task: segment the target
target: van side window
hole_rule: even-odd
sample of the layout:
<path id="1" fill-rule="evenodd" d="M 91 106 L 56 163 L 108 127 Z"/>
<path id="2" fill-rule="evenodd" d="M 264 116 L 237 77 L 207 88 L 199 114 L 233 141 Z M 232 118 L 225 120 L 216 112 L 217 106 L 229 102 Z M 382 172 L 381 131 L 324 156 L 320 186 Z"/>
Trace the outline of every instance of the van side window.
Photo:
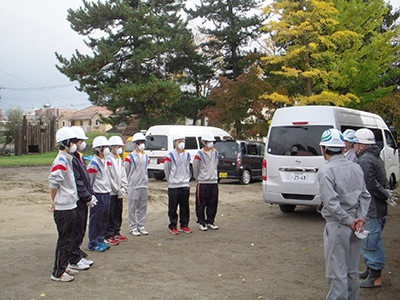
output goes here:
<path id="1" fill-rule="evenodd" d="M 265 150 L 265 146 L 263 144 L 259 144 L 258 147 L 258 151 L 259 155 L 264 156 Z"/>
<path id="2" fill-rule="evenodd" d="M 241 151 L 243 155 L 247 155 L 246 144 L 245 143 L 241 143 Z"/>
<path id="3" fill-rule="evenodd" d="M 197 142 L 196 137 L 186 137 L 185 145 L 185 149 L 189 150 L 198 149 L 197 144 Z"/>
<path id="4" fill-rule="evenodd" d="M 384 145 L 383 140 L 382 130 L 380 129 L 374 129 L 368 128 L 372 130 L 375 136 L 375 141 L 377 146 L 382 150 Z"/>
<path id="5" fill-rule="evenodd" d="M 249 144 L 247 145 L 248 155 L 257 155 L 257 146 L 254 144 Z"/>
<path id="6" fill-rule="evenodd" d="M 395 149 L 397 148 L 397 146 L 391 133 L 387 130 L 385 130 L 385 135 L 388 147 Z"/>

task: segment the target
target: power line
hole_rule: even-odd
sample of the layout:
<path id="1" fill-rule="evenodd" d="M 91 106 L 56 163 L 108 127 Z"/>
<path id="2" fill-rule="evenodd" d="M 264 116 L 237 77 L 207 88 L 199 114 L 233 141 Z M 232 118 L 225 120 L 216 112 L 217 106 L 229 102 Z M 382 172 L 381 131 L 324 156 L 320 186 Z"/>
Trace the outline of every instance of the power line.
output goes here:
<path id="1" fill-rule="evenodd" d="M 37 91 L 48 90 L 55 89 L 72 86 L 76 84 L 75 83 L 71 83 L 69 84 L 58 85 L 52 86 L 39 87 L 31 88 L 15 88 L 1 87 L 4 89 L 10 91 L 28 91 L 26 92 Z"/>

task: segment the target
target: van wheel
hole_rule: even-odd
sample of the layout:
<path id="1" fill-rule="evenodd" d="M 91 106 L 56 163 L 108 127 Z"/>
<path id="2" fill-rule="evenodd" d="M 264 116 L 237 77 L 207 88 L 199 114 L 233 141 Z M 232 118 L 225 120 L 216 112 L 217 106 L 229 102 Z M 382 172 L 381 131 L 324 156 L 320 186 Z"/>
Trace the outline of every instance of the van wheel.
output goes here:
<path id="1" fill-rule="evenodd" d="M 245 184 L 246 185 L 250 183 L 251 181 L 251 174 L 249 170 L 245 169 L 244 171 L 243 169 L 242 177 L 241 175 L 240 182 L 241 184 Z"/>
<path id="2" fill-rule="evenodd" d="M 163 180 L 165 175 L 163 174 L 154 174 L 154 178 L 157 180 Z"/>
<path id="3" fill-rule="evenodd" d="M 280 209 L 283 213 L 291 213 L 295 210 L 296 206 L 297 205 L 279 205 Z"/>
<path id="4" fill-rule="evenodd" d="M 392 190 L 394 190 L 396 186 L 395 178 L 393 174 L 390 176 L 389 183 L 389 188 Z"/>

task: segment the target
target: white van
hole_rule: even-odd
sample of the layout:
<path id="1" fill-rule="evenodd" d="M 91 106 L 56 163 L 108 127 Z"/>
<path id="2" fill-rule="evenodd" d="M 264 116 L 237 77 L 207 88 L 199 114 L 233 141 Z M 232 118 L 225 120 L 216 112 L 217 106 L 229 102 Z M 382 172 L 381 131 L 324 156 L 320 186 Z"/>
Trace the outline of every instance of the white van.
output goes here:
<path id="1" fill-rule="evenodd" d="M 163 125 L 156 125 L 158 126 L 153 126 L 148 129 L 146 135 L 146 148 L 145 152 L 149 155 L 150 162 L 148 168 L 149 176 L 161 181 L 164 177 L 164 162 L 167 155 L 174 149 L 173 144 L 173 134 L 178 132 L 183 134 L 186 136 L 185 147 L 186 151 L 190 153 L 191 157 L 191 166 L 195 155 L 201 149 L 201 136 L 206 131 L 212 132 L 216 140 L 227 140 L 234 139 L 227 132 L 219 128 L 208 126 Z"/>
<path id="2" fill-rule="evenodd" d="M 396 142 L 389 128 L 379 115 L 357 110 L 330 106 L 302 106 L 277 109 L 273 117 L 266 141 L 266 149 L 263 164 L 263 197 L 265 202 L 279 205 L 282 212 L 293 212 L 297 205 L 317 206 L 321 203 L 317 178 L 318 170 L 326 163 L 320 149 L 319 143 L 321 135 L 326 129 L 335 128 L 343 132 L 350 128 L 356 130 L 362 128 L 369 128 L 374 132 L 377 145 L 382 149 L 381 156 L 384 162 L 388 180 L 393 190 L 399 180 L 399 157 Z"/>

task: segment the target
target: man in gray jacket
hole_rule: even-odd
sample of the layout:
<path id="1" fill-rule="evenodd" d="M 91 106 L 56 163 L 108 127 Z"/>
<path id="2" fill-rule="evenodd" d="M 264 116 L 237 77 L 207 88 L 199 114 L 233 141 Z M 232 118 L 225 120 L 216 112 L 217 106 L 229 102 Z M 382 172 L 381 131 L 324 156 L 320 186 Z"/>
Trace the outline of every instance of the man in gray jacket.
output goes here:
<path id="1" fill-rule="evenodd" d="M 213 230 L 217 230 L 218 226 L 214 224 L 218 203 L 218 180 L 217 169 L 219 157 L 218 156 L 218 151 L 213 147 L 213 143 L 215 140 L 214 135 L 210 132 L 203 132 L 202 139 L 203 148 L 199 151 L 197 153 L 194 159 L 193 166 L 193 175 L 198 182 L 196 189 L 196 210 L 197 222 L 199 225 L 200 230 L 205 231 L 209 228 Z M 205 209 L 206 211 L 206 217 L 205 214 Z"/>
<path id="2" fill-rule="evenodd" d="M 362 171 L 359 165 L 355 164 L 344 157 L 342 153 L 345 144 L 341 132 L 336 129 L 328 129 L 322 134 L 320 145 L 325 158 L 329 162 L 322 167 L 318 173 L 318 180 L 320 187 L 320 194 L 323 205 L 321 213 L 326 221 L 324 236 L 324 241 L 326 272 L 327 279 L 330 289 L 327 299 L 359 299 L 360 288 L 358 276 L 358 269 L 361 253 L 361 245 L 362 241 L 354 234 L 357 230 L 363 232 L 363 226 L 370 200 L 370 196 L 366 188 Z"/>
<path id="3" fill-rule="evenodd" d="M 358 156 L 358 163 L 361 167 L 364 173 L 364 177 L 367 188 L 372 197 L 365 225 L 365 229 L 370 232 L 367 238 L 363 241 L 362 252 L 367 269 L 364 273 L 360 273 L 361 283 L 361 287 L 377 287 L 381 285 L 381 271 L 385 266 L 385 258 L 382 239 L 382 232 L 386 222 L 387 216 L 387 204 L 386 202 L 390 195 L 387 189 L 389 188 L 383 161 L 380 157 L 380 148 L 375 143 L 375 137 L 373 132 L 366 128 L 356 130 L 355 139 L 355 151 Z"/>
<path id="4" fill-rule="evenodd" d="M 169 185 L 168 192 L 169 201 L 168 210 L 168 214 L 170 222 L 169 227 L 171 233 L 175 235 L 179 233 L 177 227 L 178 216 L 177 212 L 177 208 L 179 204 L 180 216 L 180 226 L 179 231 L 186 233 L 191 233 L 192 231 L 188 228 L 190 211 L 189 210 L 189 203 L 190 187 L 189 183 L 191 178 L 190 165 L 190 154 L 185 151 L 185 135 L 178 133 L 173 135 L 174 150 L 170 152 L 166 158 L 164 165 L 164 172 Z"/>

